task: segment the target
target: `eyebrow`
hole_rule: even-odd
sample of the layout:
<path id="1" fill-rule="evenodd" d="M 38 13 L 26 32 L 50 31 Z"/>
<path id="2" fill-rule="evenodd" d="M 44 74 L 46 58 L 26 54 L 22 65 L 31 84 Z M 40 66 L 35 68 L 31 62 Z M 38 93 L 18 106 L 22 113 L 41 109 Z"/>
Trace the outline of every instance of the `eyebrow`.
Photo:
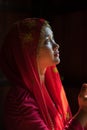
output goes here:
<path id="1" fill-rule="evenodd" d="M 48 34 L 45 34 L 45 37 L 53 36 L 52 37 L 54 36 L 52 32 L 52 35 Z"/>

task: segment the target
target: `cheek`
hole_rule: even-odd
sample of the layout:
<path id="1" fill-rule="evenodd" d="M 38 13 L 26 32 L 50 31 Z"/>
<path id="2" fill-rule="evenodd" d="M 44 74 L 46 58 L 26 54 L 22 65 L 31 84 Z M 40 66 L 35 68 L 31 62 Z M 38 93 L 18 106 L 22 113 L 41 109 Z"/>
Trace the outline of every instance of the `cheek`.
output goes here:
<path id="1" fill-rule="evenodd" d="M 40 54 L 38 55 L 44 55 L 42 56 L 47 55 L 51 55 L 53 52 L 51 47 L 47 46 L 46 46 L 42 48 L 40 48 L 38 53 Z"/>
<path id="2" fill-rule="evenodd" d="M 38 56 L 40 61 L 43 62 L 49 63 L 54 59 L 53 50 L 47 46 L 43 46 L 45 47 L 39 48 L 38 52 Z"/>
<path id="3" fill-rule="evenodd" d="M 48 49 L 52 49 L 52 46 L 50 42 L 47 42 L 47 45 L 45 47 Z"/>
<path id="4" fill-rule="evenodd" d="M 43 53 L 44 55 L 42 56 L 50 57 L 48 58 L 52 57 L 53 53 L 52 48 L 47 46 L 47 47 L 44 48 Z"/>

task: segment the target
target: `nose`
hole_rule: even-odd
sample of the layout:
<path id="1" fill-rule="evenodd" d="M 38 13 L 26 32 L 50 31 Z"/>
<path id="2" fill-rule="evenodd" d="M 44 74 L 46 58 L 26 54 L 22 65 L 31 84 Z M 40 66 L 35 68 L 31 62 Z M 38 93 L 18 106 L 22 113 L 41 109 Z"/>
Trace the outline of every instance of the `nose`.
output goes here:
<path id="1" fill-rule="evenodd" d="M 53 50 L 58 49 L 59 49 L 60 46 L 58 46 L 60 45 L 55 42 L 53 45 Z"/>

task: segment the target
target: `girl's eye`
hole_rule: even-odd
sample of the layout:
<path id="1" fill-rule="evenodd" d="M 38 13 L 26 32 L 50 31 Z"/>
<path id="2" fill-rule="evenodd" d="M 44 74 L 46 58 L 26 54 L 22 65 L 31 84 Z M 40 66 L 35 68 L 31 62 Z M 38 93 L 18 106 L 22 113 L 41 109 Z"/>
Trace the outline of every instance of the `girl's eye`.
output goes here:
<path id="1" fill-rule="evenodd" d="M 54 37 L 53 36 L 51 37 L 52 36 L 47 36 L 45 42 L 45 44 L 54 42 Z"/>
<path id="2" fill-rule="evenodd" d="M 46 41 L 49 41 L 51 39 L 48 37 L 47 36 Z"/>
<path id="3" fill-rule="evenodd" d="M 49 35 L 47 38 L 46 36 L 46 42 L 51 42 L 53 38 L 52 39 Z"/>
<path id="4" fill-rule="evenodd" d="M 46 39 L 46 42 L 50 42 L 50 40 L 48 39 Z"/>

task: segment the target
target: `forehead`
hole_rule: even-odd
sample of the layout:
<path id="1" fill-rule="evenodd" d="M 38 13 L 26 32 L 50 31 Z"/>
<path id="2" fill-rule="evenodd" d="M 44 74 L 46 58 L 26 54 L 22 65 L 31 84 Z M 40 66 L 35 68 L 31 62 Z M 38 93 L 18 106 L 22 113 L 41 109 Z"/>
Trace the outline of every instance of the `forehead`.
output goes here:
<path id="1" fill-rule="evenodd" d="M 45 36 L 49 36 L 50 34 L 51 38 L 53 36 L 53 32 L 50 27 L 45 27 L 43 30 L 44 33 L 42 34 Z"/>

